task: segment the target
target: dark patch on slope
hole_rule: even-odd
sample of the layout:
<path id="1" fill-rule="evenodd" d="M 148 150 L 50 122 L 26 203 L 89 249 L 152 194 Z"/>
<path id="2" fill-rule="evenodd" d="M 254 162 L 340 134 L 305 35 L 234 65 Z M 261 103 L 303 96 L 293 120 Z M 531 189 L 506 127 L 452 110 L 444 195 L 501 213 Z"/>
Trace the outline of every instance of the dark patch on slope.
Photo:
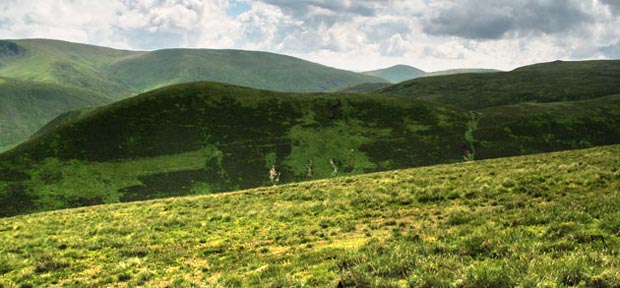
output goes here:
<path id="1" fill-rule="evenodd" d="M 210 179 L 209 178 L 205 170 L 192 170 L 190 171 L 182 171 L 156 174 L 140 177 L 139 179 L 143 184 L 125 188 L 120 191 L 124 194 L 120 199 L 122 202 L 137 201 L 168 197 L 188 195 L 195 184 L 199 182 L 204 182 Z"/>
<path id="2" fill-rule="evenodd" d="M 26 53 L 26 49 L 16 43 L 9 41 L 4 40 L 0 40 L 0 59 L 4 58 L 8 58 L 22 55 Z"/>

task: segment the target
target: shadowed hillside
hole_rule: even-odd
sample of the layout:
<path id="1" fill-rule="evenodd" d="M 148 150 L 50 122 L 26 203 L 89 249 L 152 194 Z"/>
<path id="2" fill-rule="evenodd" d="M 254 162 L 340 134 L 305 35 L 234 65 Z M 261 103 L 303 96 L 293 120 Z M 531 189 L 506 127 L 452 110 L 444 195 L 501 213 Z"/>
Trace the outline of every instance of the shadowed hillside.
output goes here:
<path id="1" fill-rule="evenodd" d="M 620 208 L 617 204 L 620 192 L 620 147 L 616 145 L 585 150 L 428 167 L 270 187 L 232 193 L 80 208 L 0 219 L 0 286 L 78 286 L 101 287 L 125 286 L 289 287 L 505 287 L 528 286 L 571 287 L 620 287 Z"/>
<path id="2" fill-rule="evenodd" d="M 422 78 L 404 82 L 379 90 L 381 93 L 394 95 L 446 104 L 464 110 L 474 110 L 488 107 L 530 102 L 549 102 L 582 100 L 620 93 L 620 60 L 602 60 L 600 61 L 566 62 L 558 62 L 539 64 L 520 68 L 510 72 L 475 74 L 463 74 Z"/>
<path id="3" fill-rule="evenodd" d="M 65 116 L 69 120 L 56 122 L 29 141 L 0 156 L 3 169 L 0 174 L 0 210 L 4 216 L 43 210 L 149 199 L 209 192 L 213 193 L 269 185 L 442 163 L 580 148 L 619 143 L 620 113 L 619 95 L 576 102 L 568 102 L 503 106 L 468 112 L 458 112 L 437 104 L 398 97 L 373 94 L 294 94 L 252 89 L 218 83 L 198 82 L 166 87 L 103 107 Z M 268 177 L 272 164 L 280 173 L 277 181 Z"/>
<path id="4" fill-rule="evenodd" d="M 37 210 L 146 199 L 194 193 L 199 185 L 203 191 L 219 192 L 271 184 L 267 171 L 274 164 L 281 173 L 280 183 L 448 162 L 459 161 L 466 146 L 465 137 L 467 116 L 438 106 L 400 98 L 369 95 L 290 94 L 245 88 L 223 84 L 202 82 L 168 87 L 93 110 L 44 133 L 0 156 L 5 171 L 0 180 L 5 181 L 2 192 L 4 199 L 23 199 L 6 202 L 1 200 L 4 215 Z"/>
<path id="5" fill-rule="evenodd" d="M 63 112 L 80 108 L 103 105 L 113 100 L 85 89 L 71 88 L 59 85 L 10 79 L 0 77 L 0 152 L 20 143 L 26 139 L 40 128 Z"/>

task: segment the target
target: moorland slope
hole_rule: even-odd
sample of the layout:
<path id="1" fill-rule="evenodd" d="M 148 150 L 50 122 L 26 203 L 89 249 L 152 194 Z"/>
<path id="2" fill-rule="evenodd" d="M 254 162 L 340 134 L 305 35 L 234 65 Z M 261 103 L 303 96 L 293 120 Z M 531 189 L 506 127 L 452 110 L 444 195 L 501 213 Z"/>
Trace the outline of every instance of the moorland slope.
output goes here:
<path id="1" fill-rule="evenodd" d="M 560 287 L 620 287 L 620 219 L 620 208 L 617 204 L 620 191 L 620 145 L 591 149 L 444 165 L 284 185 L 231 193 L 99 206 L 42 213 L 0 219 L 0 286 L 122 286 L 303 287 L 494 287 L 537 286 Z"/>

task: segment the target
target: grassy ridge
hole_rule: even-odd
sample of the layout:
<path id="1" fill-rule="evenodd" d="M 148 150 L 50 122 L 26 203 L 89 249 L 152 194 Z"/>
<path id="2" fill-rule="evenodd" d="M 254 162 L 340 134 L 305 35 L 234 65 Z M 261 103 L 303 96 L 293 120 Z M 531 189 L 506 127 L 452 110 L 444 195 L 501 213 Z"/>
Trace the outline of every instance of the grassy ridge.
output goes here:
<path id="1" fill-rule="evenodd" d="M 396 65 L 388 68 L 375 70 L 371 71 L 363 72 L 363 74 L 380 77 L 389 81 L 392 83 L 398 83 L 407 80 L 415 78 L 420 77 L 426 73 L 425 71 L 410 66 L 404 65 Z"/>
<path id="2" fill-rule="evenodd" d="M 236 50 L 186 49 L 165 49 L 118 61 L 109 66 L 108 73 L 122 80 L 126 84 L 143 92 L 164 86 L 178 83 L 207 80 L 228 83 L 250 87 L 277 91 L 298 92 L 314 92 L 329 91 L 339 87 L 367 82 L 383 82 L 383 79 L 328 67 L 296 58 L 277 54 L 263 52 Z"/>
<path id="3" fill-rule="evenodd" d="M 449 75 L 472 73 L 491 73 L 500 72 L 499 70 L 489 69 L 455 69 L 432 72 L 426 72 L 417 68 L 405 65 L 396 65 L 388 68 L 364 72 L 363 74 L 379 77 L 387 80 L 392 83 L 399 83 L 408 80 L 424 77 L 444 76 Z M 363 91 L 367 93 L 371 91 Z"/>
<path id="4" fill-rule="evenodd" d="M 604 60 L 602 61 L 558 62 L 539 64 L 520 68 L 510 72 L 474 74 L 463 74 L 433 77 L 427 77 L 404 82 L 379 90 L 382 93 L 435 102 L 450 105 L 463 110 L 475 110 L 484 108 L 529 102 L 551 102 L 585 100 L 620 93 L 620 87 L 620 60 Z"/>
<path id="5" fill-rule="evenodd" d="M 266 172 L 275 164 L 281 173 L 280 183 L 329 177 L 333 174 L 346 175 L 416 166 L 459 161 L 463 152 L 466 116 L 439 106 L 392 97 L 346 94 L 286 94 L 216 83 L 200 82 L 191 84 L 171 86 L 93 110 L 74 120 L 46 132 L 0 156 L 5 175 L 0 177 L 0 205 L 3 216 L 36 211 L 122 201 L 130 201 L 196 193 L 197 187 L 210 192 L 228 191 L 271 184 Z M 185 155 L 192 155 L 193 161 L 187 161 Z"/>
<path id="6" fill-rule="evenodd" d="M 106 72 L 106 68 L 109 64 L 122 58 L 140 54 L 145 52 L 129 51 L 62 41 L 39 39 L 28 39 L 24 40 L 0 40 L 0 47 L 16 45 L 20 52 L 9 57 L 0 57 L 0 76 L 17 79 L 56 84 L 84 89 L 97 93 L 103 94 L 113 99 L 121 99 L 132 95 L 135 90 L 125 85 Z"/>
<path id="7" fill-rule="evenodd" d="M 366 82 L 382 82 L 384 79 L 328 67 L 288 56 L 262 52 L 233 50 L 195 49 L 168 49 L 149 52 L 145 51 L 128 51 L 62 41 L 42 39 L 28 39 L 26 40 L 0 40 L 0 76 L 64 85 L 86 89 L 107 95 L 115 99 L 123 99 L 141 92 L 172 84 L 202 80 L 217 81 L 258 88 L 282 91 L 309 92 L 327 91 L 340 87 Z"/>
<path id="8" fill-rule="evenodd" d="M 7 216 L 32 212 L 105 203 L 123 202 L 202 193 L 214 193 L 270 185 L 268 170 L 274 164 L 281 173 L 280 183 L 285 183 L 370 172 L 463 161 L 466 155 L 472 159 L 492 158 L 620 143 L 620 96 L 616 95 L 581 101 L 500 106 L 467 113 L 457 112 L 439 105 L 402 98 L 371 94 L 300 94 L 280 93 L 215 83 L 200 82 L 167 87 L 107 106 L 88 111 L 56 128 L 49 129 L 31 140 L 0 156 L 0 216 Z"/>
<path id="9" fill-rule="evenodd" d="M 620 272 L 617 252 L 620 248 L 620 210 L 616 204 L 620 189 L 620 145 L 583 150 L 429 167 L 309 182 L 223 194 L 81 208 L 0 219 L 0 285 L 31 285 L 114 286 L 118 285 L 173 286 L 207 285 L 217 287 L 333 287 L 340 285 L 347 287 L 487 287 L 536 286 L 567 287 L 571 286 L 616 287 L 620 284 Z"/>
<path id="10" fill-rule="evenodd" d="M 73 88 L 52 84 L 42 83 L 4 78 L 0 77 L 0 152 L 4 151 L 26 139 L 41 127 L 60 114 L 67 111 L 92 106 L 98 106 L 111 102 L 112 100 L 99 94 L 83 89 Z"/>

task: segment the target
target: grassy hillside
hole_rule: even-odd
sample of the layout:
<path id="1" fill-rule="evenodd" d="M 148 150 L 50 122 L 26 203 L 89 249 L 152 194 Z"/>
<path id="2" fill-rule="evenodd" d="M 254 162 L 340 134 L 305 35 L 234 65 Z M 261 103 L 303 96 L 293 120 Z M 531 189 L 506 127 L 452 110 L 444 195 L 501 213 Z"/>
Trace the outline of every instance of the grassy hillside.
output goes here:
<path id="1" fill-rule="evenodd" d="M 29 141 L 0 156 L 0 216 L 105 203 L 123 202 L 210 192 L 217 192 L 272 185 L 268 172 L 273 164 L 280 173 L 279 183 L 284 183 L 443 163 L 554 151 L 620 143 L 620 95 L 575 102 L 510 105 L 469 112 L 459 112 L 434 104 L 399 97 L 371 94 L 301 94 L 280 93 L 209 82 L 199 82 L 167 87 L 103 107 L 84 112 L 77 116 L 63 115 L 68 121 L 47 129 Z"/>
<path id="2" fill-rule="evenodd" d="M 462 110 L 473 110 L 496 106 L 515 104 L 525 102 L 549 102 L 582 100 L 620 93 L 620 60 L 601 60 L 600 61 L 560 62 L 546 63 L 520 68 L 510 72 L 474 74 L 463 74 L 415 79 L 394 85 L 380 90 L 381 93 L 403 96 L 409 98 L 426 100 L 434 102 L 447 104 Z"/>
<path id="3" fill-rule="evenodd" d="M 384 79 L 328 67 L 288 56 L 262 52 L 233 50 L 193 49 L 168 49 L 149 52 L 145 51 L 128 51 L 62 41 L 42 39 L 28 39 L 26 40 L 0 40 L 0 76 L 41 82 L 61 84 L 91 90 L 116 99 L 121 99 L 156 88 L 172 84 L 202 80 L 217 81 L 258 88 L 282 91 L 309 92 L 328 91 L 339 87 L 367 82 L 382 82 Z"/>
<path id="4" fill-rule="evenodd" d="M 432 72 L 426 72 L 417 68 L 405 65 L 396 65 L 388 68 L 364 72 L 363 74 L 379 77 L 387 80 L 392 83 L 399 83 L 408 80 L 424 77 L 442 76 L 469 73 L 491 73 L 500 72 L 499 70 L 489 69 L 455 69 Z M 361 92 L 371 92 L 370 90 Z M 379 89 L 384 87 L 378 87 Z"/>
<path id="5" fill-rule="evenodd" d="M 84 89 L 72 88 L 53 84 L 41 83 L 4 78 L 0 77 L 0 152 L 4 151 L 27 139 L 41 127 L 65 111 L 86 107 L 103 105 L 113 100 Z"/>
<path id="6" fill-rule="evenodd" d="M 460 74 L 482 73 L 494 73 L 501 72 L 503 71 L 492 69 L 474 69 L 476 68 L 471 69 L 465 68 L 467 69 L 453 69 L 440 71 L 432 72 L 427 72 L 419 77 L 427 77 L 442 76 Z"/>
<path id="7" fill-rule="evenodd" d="M 0 56 L 0 76 L 10 78 L 56 84 L 84 89 L 97 93 L 103 94 L 114 99 L 121 99 L 132 95 L 136 90 L 126 85 L 107 73 L 107 68 L 113 61 L 134 55 L 139 55 L 145 52 L 128 51 L 62 41 L 41 39 L 28 39 L 26 40 L 0 40 L 0 47 L 11 47 L 14 52 L 10 55 Z"/>
<path id="8" fill-rule="evenodd" d="M 339 87 L 367 82 L 383 82 L 383 79 L 328 67 L 299 59 L 287 56 L 263 52 L 231 50 L 191 49 L 170 49 L 157 51 L 113 63 L 108 70 L 109 74 L 122 79 L 124 83 L 141 91 L 146 91 L 171 84 L 203 80 L 222 82 L 262 89 L 295 92 L 313 92 L 328 91 Z"/>
<path id="9" fill-rule="evenodd" d="M 476 129 L 472 134 L 477 159 L 490 158 L 590 147 L 615 143 L 620 143 L 620 94 L 586 100 L 545 103 L 528 103 L 495 107 L 479 110 L 473 114 L 476 120 Z"/>
<path id="10" fill-rule="evenodd" d="M 585 150 L 437 166 L 309 182 L 231 193 L 82 208 L 0 219 L 0 285 L 9 286 L 132 286 L 136 285 L 180 287 L 199 286 L 222 287 L 405 287 L 620 287 L 620 209 L 617 203 L 620 191 L 620 145 Z"/>
<path id="11" fill-rule="evenodd" d="M 383 83 L 379 82 L 381 83 L 363 83 L 345 87 L 336 89 L 335 92 L 340 93 L 368 93 L 373 92 L 386 87 L 391 86 L 391 84 L 389 83 Z"/>
<path id="12" fill-rule="evenodd" d="M 214 192 L 269 185 L 268 171 L 273 164 L 281 173 L 281 183 L 439 163 L 459 161 L 467 144 L 465 140 L 467 116 L 439 106 L 393 97 L 347 94 L 288 94 L 215 83 L 200 82 L 191 84 L 171 86 L 93 110 L 44 133 L 0 156 L 1 167 L 5 167 L 0 176 L 0 209 L 3 216 L 28 212 L 113 202 L 140 200 L 196 193 L 197 189 Z"/>
<path id="13" fill-rule="evenodd" d="M 422 70 L 406 65 L 396 65 L 383 69 L 375 70 L 371 71 L 363 72 L 363 74 L 379 77 L 387 80 L 392 83 L 398 83 L 403 81 L 412 79 L 420 77 L 426 73 Z"/>

